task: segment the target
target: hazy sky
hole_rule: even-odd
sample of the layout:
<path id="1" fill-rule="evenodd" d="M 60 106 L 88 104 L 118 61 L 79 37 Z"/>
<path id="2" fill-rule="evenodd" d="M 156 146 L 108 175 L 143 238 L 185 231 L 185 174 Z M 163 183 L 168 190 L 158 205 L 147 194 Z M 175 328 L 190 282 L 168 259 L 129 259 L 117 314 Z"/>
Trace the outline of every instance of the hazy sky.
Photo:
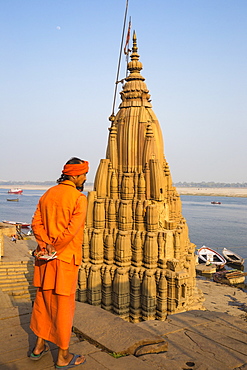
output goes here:
<path id="1" fill-rule="evenodd" d="M 126 0 L 0 0 L 0 86 L 1 96 L 0 123 L 0 180 L 22 180 L 39 181 L 56 180 L 60 175 L 63 164 L 73 155 L 90 161 L 88 181 L 92 183 L 100 159 L 105 157 L 109 123 L 108 118 L 111 113 L 119 51 Z M 129 0 L 128 18 L 132 18 L 132 30 L 136 30 L 140 58 L 144 68 L 142 74 L 150 91 L 154 111 L 159 119 L 165 144 L 165 156 L 170 166 L 173 182 L 185 181 L 246 182 L 247 134 L 247 0 Z M 125 58 L 123 57 L 120 78 L 125 76 Z M 118 96 L 116 111 L 120 101 Z"/>

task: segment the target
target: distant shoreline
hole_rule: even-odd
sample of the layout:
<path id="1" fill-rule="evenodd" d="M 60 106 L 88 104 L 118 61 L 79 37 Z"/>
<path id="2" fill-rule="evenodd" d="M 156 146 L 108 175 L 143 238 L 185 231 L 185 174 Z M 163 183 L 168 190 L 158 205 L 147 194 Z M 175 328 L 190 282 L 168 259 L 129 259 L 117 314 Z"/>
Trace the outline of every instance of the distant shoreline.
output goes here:
<path id="1" fill-rule="evenodd" d="M 177 192 L 178 190 L 179 195 L 191 195 L 210 196 L 214 196 L 235 197 L 247 197 L 247 188 L 227 188 L 229 187 L 221 188 L 192 188 L 188 187 L 180 188 L 177 187 Z"/>
<path id="2" fill-rule="evenodd" d="M 53 186 L 57 185 L 56 184 L 55 182 L 53 185 L 41 185 L 12 185 L 8 187 L 5 185 L 0 185 L 0 189 L 6 189 L 7 191 L 11 189 L 18 188 L 22 189 L 23 191 L 26 190 L 47 190 Z M 88 186 L 86 185 L 84 189 L 84 191 L 89 191 L 93 190 L 93 188 L 92 186 Z"/>
<path id="3" fill-rule="evenodd" d="M 177 187 L 177 192 L 181 195 L 190 195 L 213 196 L 236 197 L 247 197 L 247 188 L 227 188 L 229 187 L 221 188 L 202 188 L 182 187 Z M 19 187 L 24 190 L 45 190 L 49 189 L 52 185 L 48 186 L 49 185 L 18 185 L 17 187 Z M 85 191 L 89 191 L 93 190 L 93 186 L 85 186 Z M 4 185 L 0 185 L 0 189 L 5 189 L 9 190 L 9 188 Z M 12 185 L 11 187 L 16 187 L 14 186 Z"/>

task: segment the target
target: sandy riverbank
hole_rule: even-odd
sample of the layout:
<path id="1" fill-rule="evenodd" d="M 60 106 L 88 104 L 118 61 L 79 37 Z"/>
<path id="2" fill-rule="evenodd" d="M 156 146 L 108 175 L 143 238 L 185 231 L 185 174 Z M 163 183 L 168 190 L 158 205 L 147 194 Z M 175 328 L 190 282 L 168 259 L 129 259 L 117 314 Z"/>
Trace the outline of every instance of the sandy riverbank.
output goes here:
<path id="1" fill-rule="evenodd" d="M 181 195 L 194 195 L 211 196 L 215 196 L 236 197 L 247 197 L 247 188 L 196 188 L 186 187 L 184 188 L 177 188 L 178 193 Z"/>
<path id="2" fill-rule="evenodd" d="M 213 196 L 238 197 L 247 197 L 247 188 L 197 188 L 185 187 L 181 188 L 177 187 L 177 190 L 180 195 L 192 195 Z M 52 186 L 42 185 L 24 185 L 18 186 L 16 185 L 11 187 L 20 187 L 24 190 L 46 190 Z M 86 185 L 85 187 L 85 191 L 90 191 L 92 190 L 92 186 L 88 186 Z M 0 185 L 0 189 L 10 189 L 4 185 Z"/>

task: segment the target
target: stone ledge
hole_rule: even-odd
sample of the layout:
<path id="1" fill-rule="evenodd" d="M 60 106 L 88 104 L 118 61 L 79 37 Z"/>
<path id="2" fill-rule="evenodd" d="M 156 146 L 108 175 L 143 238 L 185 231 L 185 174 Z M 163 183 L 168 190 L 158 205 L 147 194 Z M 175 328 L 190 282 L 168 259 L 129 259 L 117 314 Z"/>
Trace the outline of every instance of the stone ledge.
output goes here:
<path id="1" fill-rule="evenodd" d="M 122 355 L 127 355 L 129 354 L 137 356 L 146 353 L 158 353 L 167 351 L 168 344 L 162 337 L 151 333 L 148 330 L 141 328 L 133 323 L 127 322 L 115 315 L 104 310 L 99 307 L 94 306 L 79 302 L 76 302 L 76 308 L 74 320 L 74 330 L 87 340 L 97 346 L 111 353 L 116 353 Z M 85 316 L 87 320 L 83 320 Z"/>

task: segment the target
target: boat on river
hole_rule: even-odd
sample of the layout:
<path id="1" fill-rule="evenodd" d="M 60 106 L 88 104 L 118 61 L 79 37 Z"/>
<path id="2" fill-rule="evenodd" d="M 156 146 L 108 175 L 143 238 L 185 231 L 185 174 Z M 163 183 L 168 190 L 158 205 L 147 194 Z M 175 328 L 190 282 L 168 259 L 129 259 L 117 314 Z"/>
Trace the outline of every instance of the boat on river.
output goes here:
<path id="1" fill-rule="evenodd" d="M 231 270 L 227 270 L 219 271 L 213 274 L 213 280 L 216 282 L 230 285 L 243 284 L 245 280 L 245 276 L 247 276 L 247 272 L 246 274 L 245 272 L 235 269 Z"/>
<path id="2" fill-rule="evenodd" d="M 222 203 L 218 201 L 212 201 L 211 204 L 218 204 L 218 205 Z"/>
<path id="3" fill-rule="evenodd" d="M 18 202 L 19 200 L 19 198 L 7 198 L 7 201 L 13 201 Z"/>
<path id="4" fill-rule="evenodd" d="M 8 193 L 11 194 L 22 194 L 23 192 L 24 191 L 20 188 L 13 188 L 9 190 Z"/>
<path id="5" fill-rule="evenodd" d="M 12 221 L 2 220 L 2 222 L 10 225 L 17 226 L 21 226 L 21 228 L 28 228 L 32 225 L 30 223 L 20 222 Z"/>
<path id="6" fill-rule="evenodd" d="M 208 247 L 204 246 L 203 246 L 197 251 L 199 263 L 212 264 L 217 266 L 218 267 L 222 268 L 227 262 L 226 260 L 221 254 L 214 250 Z"/>
<path id="7" fill-rule="evenodd" d="M 227 262 L 228 263 L 229 263 L 237 265 L 243 265 L 244 263 L 244 258 L 243 258 L 236 253 L 232 251 L 227 249 L 228 248 L 224 248 L 222 252 L 223 255 Z"/>

